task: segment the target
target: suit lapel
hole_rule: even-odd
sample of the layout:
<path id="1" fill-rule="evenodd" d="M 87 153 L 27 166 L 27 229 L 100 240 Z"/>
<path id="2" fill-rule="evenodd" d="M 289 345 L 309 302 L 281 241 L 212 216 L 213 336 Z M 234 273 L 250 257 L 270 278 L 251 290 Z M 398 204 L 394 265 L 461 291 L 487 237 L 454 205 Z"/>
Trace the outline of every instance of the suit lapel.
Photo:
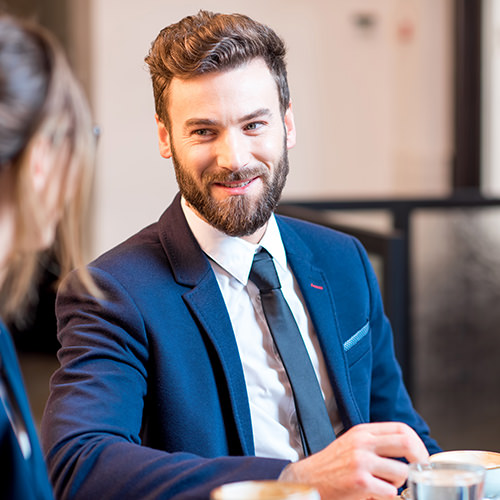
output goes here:
<path id="1" fill-rule="evenodd" d="M 237 346 L 229 317 L 226 311 L 225 304 L 218 287 L 215 277 L 212 275 L 207 277 L 195 287 L 184 295 L 184 299 L 197 319 L 205 330 L 215 349 L 222 367 L 228 388 L 234 416 L 244 455 L 254 455 L 254 446 L 249 406 L 246 387 L 241 363 Z"/>
<path id="2" fill-rule="evenodd" d="M 161 218 L 159 224 L 160 239 L 178 282 L 189 287 L 183 297 L 195 320 L 202 328 L 212 344 L 217 355 L 225 377 L 235 422 L 244 455 L 251 455 L 255 454 L 249 405 L 243 371 L 234 334 L 224 301 L 210 264 L 190 230 L 180 206 L 179 194 Z"/>
<path id="3" fill-rule="evenodd" d="M 236 342 L 229 317 L 213 271 L 187 224 L 180 205 L 179 194 L 159 221 L 159 237 L 173 270 L 176 281 L 191 288 L 183 296 L 195 319 L 202 327 L 213 346 L 220 362 L 226 381 L 235 422 L 241 443 L 243 454 L 254 455 L 254 447 L 249 405 L 243 371 Z M 361 422 L 362 420 L 353 395 L 336 315 L 335 303 L 331 287 L 322 270 L 314 265 L 312 252 L 305 243 L 281 217 L 276 217 L 287 254 L 287 258 L 301 290 L 318 337 L 342 419 L 346 428 Z"/>
<path id="4" fill-rule="evenodd" d="M 298 283 L 314 326 L 320 344 L 343 423 L 346 428 L 361 422 L 361 417 L 353 394 L 337 319 L 335 303 L 331 287 L 322 270 L 316 267 L 313 262 L 313 256 L 310 249 L 296 233 L 279 218 L 277 218 L 281 234 L 286 250 L 288 262 Z"/>

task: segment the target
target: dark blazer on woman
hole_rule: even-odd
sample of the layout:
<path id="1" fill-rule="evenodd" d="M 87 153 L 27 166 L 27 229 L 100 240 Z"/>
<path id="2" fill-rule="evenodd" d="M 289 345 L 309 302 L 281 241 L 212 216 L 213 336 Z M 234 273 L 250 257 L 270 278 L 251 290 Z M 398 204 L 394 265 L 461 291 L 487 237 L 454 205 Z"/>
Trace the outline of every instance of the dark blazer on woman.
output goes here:
<path id="1" fill-rule="evenodd" d="M 0 320 L 0 392 L 1 396 L 0 407 L 0 457 L 2 464 L 0 468 L 0 498 L 16 500 L 48 500 L 53 498 L 52 492 L 40 447 L 38 437 L 29 406 L 16 354 L 11 337 L 4 324 Z"/>

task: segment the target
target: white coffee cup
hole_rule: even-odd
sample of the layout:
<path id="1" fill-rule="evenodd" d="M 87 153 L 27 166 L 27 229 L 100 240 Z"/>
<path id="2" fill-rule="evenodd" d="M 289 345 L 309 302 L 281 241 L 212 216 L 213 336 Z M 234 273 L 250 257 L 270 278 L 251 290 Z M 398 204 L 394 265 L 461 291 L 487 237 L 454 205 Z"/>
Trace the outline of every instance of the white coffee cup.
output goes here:
<path id="1" fill-rule="evenodd" d="M 256 480 L 252 481 L 245 481 L 225 484 L 213 490 L 210 495 L 211 500 L 320 500 L 320 496 L 317 490 L 307 485 L 296 483 L 273 480 Z"/>
<path id="2" fill-rule="evenodd" d="M 442 452 L 435 454 L 430 457 L 430 462 L 442 462 L 467 463 L 480 465 L 486 468 L 486 473 L 484 491 L 484 498 L 495 499 L 500 497 L 500 453 L 478 450 L 454 450 Z"/>

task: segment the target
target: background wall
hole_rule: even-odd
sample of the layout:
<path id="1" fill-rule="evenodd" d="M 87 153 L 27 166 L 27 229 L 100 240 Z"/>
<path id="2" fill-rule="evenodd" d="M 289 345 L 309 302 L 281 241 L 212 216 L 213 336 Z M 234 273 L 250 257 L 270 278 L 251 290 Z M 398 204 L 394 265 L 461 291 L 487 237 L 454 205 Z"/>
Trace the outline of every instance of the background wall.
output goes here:
<path id="1" fill-rule="evenodd" d="M 76 0 L 72 3 L 73 51 L 75 62 L 91 96 L 96 119 L 101 129 L 95 198 L 91 256 L 101 253 L 145 225 L 157 219 L 177 191 L 171 163 L 158 155 L 152 91 L 148 73 L 143 61 L 152 41 L 163 27 L 203 8 L 216 11 L 245 13 L 273 27 L 285 40 L 288 46 L 289 78 L 298 133 L 298 145 L 290 152 L 291 172 L 284 196 L 290 198 L 447 194 L 448 188 L 452 149 L 452 101 L 451 0 L 377 0 L 255 0 L 251 3 L 234 0 L 183 1 L 141 0 L 140 5 L 130 0 Z"/>
<path id="2" fill-rule="evenodd" d="M 495 139 L 499 136 L 500 128 L 500 2 L 493 0 L 483 0 L 483 7 L 484 11 L 483 18 L 483 63 L 484 67 L 482 111 L 483 117 L 482 126 L 483 134 L 482 149 L 483 163 L 483 183 L 482 187 L 485 192 L 496 194 L 500 193 L 500 142 Z"/>

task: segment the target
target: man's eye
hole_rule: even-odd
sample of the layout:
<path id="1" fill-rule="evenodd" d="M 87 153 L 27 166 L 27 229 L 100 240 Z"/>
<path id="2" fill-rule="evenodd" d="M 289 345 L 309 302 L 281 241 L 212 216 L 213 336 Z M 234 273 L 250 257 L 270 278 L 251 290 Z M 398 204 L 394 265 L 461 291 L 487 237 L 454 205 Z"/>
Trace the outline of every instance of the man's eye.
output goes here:
<path id="1" fill-rule="evenodd" d="M 253 131 L 257 130 L 264 125 L 263 124 L 262 122 L 253 122 L 251 123 L 250 123 L 245 126 L 245 129 L 249 131 Z"/>
<path id="2" fill-rule="evenodd" d="M 197 129 L 192 132 L 194 135 L 205 136 L 210 134 L 210 131 L 207 129 Z"/>

